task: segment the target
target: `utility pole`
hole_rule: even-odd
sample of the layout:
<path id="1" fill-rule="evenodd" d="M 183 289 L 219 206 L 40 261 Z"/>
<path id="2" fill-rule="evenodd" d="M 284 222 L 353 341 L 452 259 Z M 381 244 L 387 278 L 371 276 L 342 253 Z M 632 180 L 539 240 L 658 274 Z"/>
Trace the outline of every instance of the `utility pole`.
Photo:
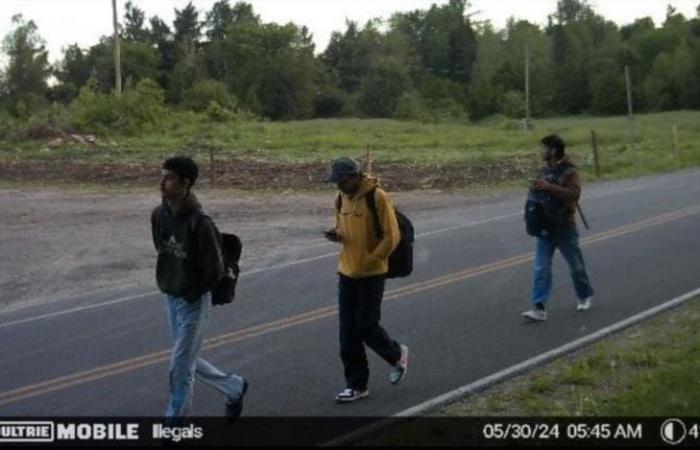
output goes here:
<path id="1" fill-rule="evenodd" d="M 530 97 L 529 74 L 529 43 L 527 43 L 525 49 L 525 98 L 526 108 L 525 129 L 528 130 L 530 129 L 530 119 L 531 121 L 530 112 Z"/>
<path id="2" fill-rule="evenodd" d="M 120 46 L 118 25 L 116 0 L 112 0 L 113 18 L 114 36 L 114 40 L 115 50 L 114 48 L 115 60 L 114 62 L 115 66 L 115 87 L 117 96 L 121 95 L 122 88 L 120 56 Z"/>
<path id="3" fill-rule="evenodd" d="M 632 152 L 634 164 L 637 169 L 638 167 L 638 163 L 636 151 L 636 143 L 634 121 L 631 86 L 629 66 L 625 66 L 625 75 L 627 91 L 628 115 L 628 121 L 629 125 L 630 135 L 632 146 Z"/>

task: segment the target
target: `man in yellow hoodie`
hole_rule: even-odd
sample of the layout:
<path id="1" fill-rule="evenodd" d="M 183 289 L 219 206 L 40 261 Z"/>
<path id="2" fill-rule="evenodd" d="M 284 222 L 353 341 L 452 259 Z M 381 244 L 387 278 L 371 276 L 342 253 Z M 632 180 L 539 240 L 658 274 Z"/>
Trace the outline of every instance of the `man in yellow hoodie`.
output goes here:
<path id="1" fill-rule="evenodd" d="M 331 175 L 328 181 L 336 183 L 340 191 L 335 203 L 335 227 L 325 233 L 326 238 L 342 245 L 339 261 L 339 320 L 340 354 L 345 370 L 346 388 L 336 396 L 336 403 L 346 403 L 355 401 L 368 396 L 369 369 L 364 344 L 368 346 L 391 365 L 390 382 L 397 386 L 407 372 L 408 348 L 391 339 L 379 323 L 389 257 L 400 241 L 400 232 L 393 205 L 387 193 L 380 189 L 377 179 L 363 174 L 358 163 L 354 159 L 343 157 L 333 162 Z M 373 195 L 377 218 L 376 222 L 367 199 Z"/>

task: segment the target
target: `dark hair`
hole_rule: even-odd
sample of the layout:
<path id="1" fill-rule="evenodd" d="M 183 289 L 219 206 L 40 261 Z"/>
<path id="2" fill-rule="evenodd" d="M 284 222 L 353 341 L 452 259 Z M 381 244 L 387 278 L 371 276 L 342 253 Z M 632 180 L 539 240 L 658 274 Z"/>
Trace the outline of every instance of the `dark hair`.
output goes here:
<path id="1" fill-rule="evenodd" d="M 555 149 L 555 157 L 560 158 L 564 157 L 566 144 L 560 136 L 553 134 L 554 135 L 549 135 L 541 139 L 541 144 L 550 149 Z"/>
<path id="2" fill-rule="evenodd" d="M 169 170 L 175 173 L 182 179 L 188 179 L 192 182 L 189 187 L 191 189 L 194 185 L 198 177 L 199 170 L 197 164 L 190 157 L 182 156 L 177 156 L 166 159 L 162 167 L 164 170 Z"/>

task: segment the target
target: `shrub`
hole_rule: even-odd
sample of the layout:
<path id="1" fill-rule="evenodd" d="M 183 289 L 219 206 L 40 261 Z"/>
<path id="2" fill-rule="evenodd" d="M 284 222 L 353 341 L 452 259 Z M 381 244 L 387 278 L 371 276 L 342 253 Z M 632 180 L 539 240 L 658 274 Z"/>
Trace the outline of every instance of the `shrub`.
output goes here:
<path id="1" fill-rule="evenodd" d="M 212 80 L 198 81 L 190 88 L 185 91 L 181 105 L 183 108 L 199 112 L 203 112 L 209 109 L 212 102 L 229 111 L 235 111 L 237 107 L 237 100 L 229 91 L 227 86 L 223 82 Z"/>
<path id="2" fill-rule="evenodd" d="M 510 118 L 515 118 L 519 119 L 525 117 L 525 99 L 523 93 L 515 91 L 509 91 L 503 95 L 500 101 L 500 109 L 504 115 Z"/>
<path id="3" fill-rule="evenodd" d="M 96 83 L 90 82 L 80 90 L 80 94 L 71 105 L 73 125 L 80 130 L 86 132 L 95 132 L 103 134 L 109 130 L 114 129 L 128 133 L 134 133 L 147 128 L 152 129 L 160 125 L 167 116 L 168 112 L 164 105 L 165 93 L 154 80 L 145 79 L 138 82 L 134 88 L 125 90 L 120 97 L 113 93 L 103 94 L 97 91 Z"/>
<path id="4" fill-rule="evenodd" d="M 463 106 L 454 100 L 450 99 L 442 99 L 434 104 L 432 109 L 433 117 L 436 121 L 445 121 L 468 120 L 468 115 Z"/>
<path id="5" fill-rule="evenodd" d="M 393 115 L 395 119 L 410 121 L 423 120 L 426 115 L 422 102 L 419 96 L 409 93 L 404 93 L 399 99 Z"/>
<path id="6" fill-rule="evenodd" d="M 206 116 L 211 120 L 217 122 L 225 122 L 230 120 L 233 118 L 233 114 L 228 110 L 220 105 L 219 103 L 214 100 L 212 100 L 209 104 L 206 110 Z"/>

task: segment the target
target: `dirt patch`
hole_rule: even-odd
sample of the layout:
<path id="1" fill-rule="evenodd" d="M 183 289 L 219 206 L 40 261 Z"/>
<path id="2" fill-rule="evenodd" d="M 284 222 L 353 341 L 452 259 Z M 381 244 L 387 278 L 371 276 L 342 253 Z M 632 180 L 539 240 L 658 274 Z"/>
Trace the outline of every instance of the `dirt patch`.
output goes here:
<path id="1" fill-rule="evenodd" d="M 374 171 L 381 175 L 385 187 L 390 190 L 441 189 L 452 189 L 524 179 L 533 173 L 535 166 L 532 159 L 520 158 L 509 161 L 447 166 L 408 164 L 375 164 Z M 67 159 L 25 160 L 7 160 L 0 164 L 0 178 L 13 181 L 50 181 L 87 182 L 110 186 L 116 185 L 152 186 L 158 177 L 161 165 L 153 163 L 76 162 Z M 214 182 L 217 187 L 232 188 L 244 190 L 283 189 L 305 190 L 323 185 L 328 173 L 328 164 L 323 162 L 305 163 L 282 163 L 248 159 L 232 159 L 216 162 Z M 210 184 L 211 174 L 208 164 L 202 164 L 201 184 Z"/>

